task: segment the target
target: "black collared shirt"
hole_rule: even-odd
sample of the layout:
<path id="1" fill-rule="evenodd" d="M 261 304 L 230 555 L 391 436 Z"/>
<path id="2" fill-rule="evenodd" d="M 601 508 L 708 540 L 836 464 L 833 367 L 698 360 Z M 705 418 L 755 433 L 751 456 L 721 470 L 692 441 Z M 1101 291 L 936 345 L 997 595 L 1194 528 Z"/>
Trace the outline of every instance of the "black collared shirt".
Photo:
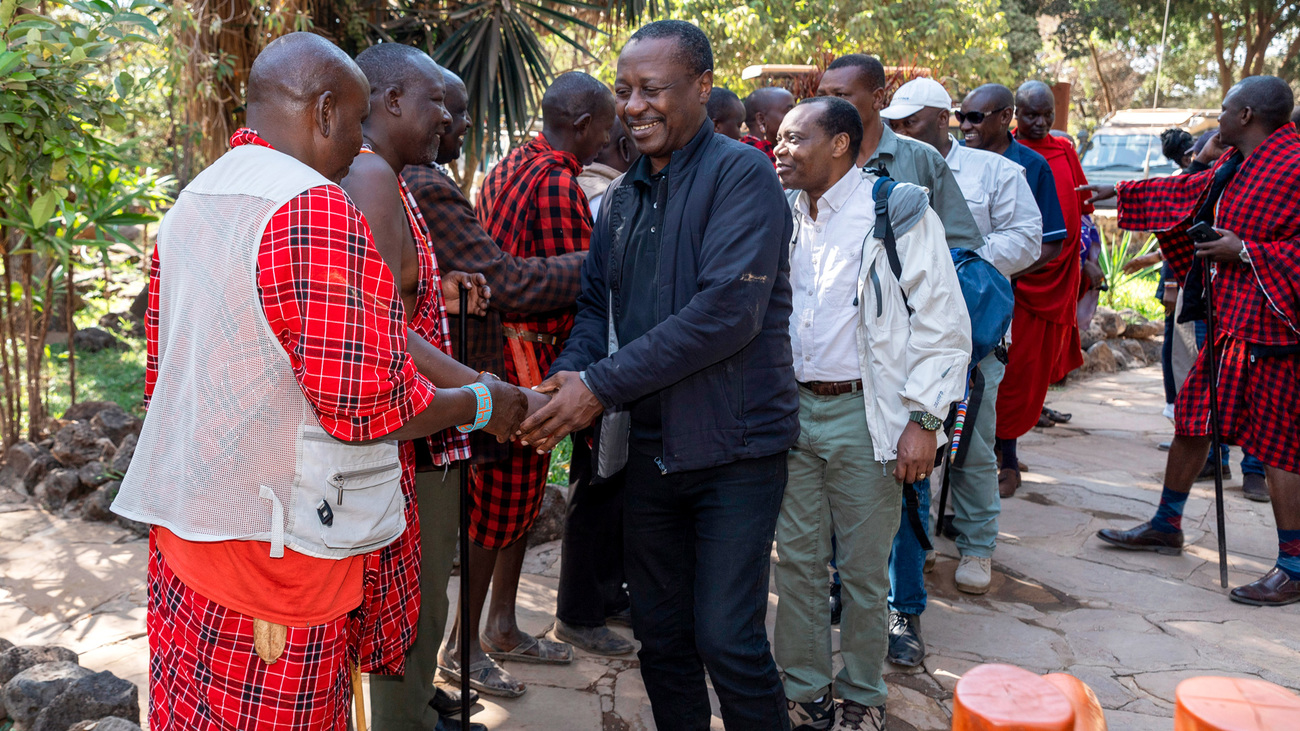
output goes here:
<path id="1" fill-rule="evenodd" d="M 628 343 L 640 337 L 659 323 L 659 258 L 668 188 L 666 167 L 656 173 L 651 173 L 649 157 L 643 156 L 629 173 L 636 195 L 637 207 L 629 225 L 620 282 L 625 306 L 620 308 L 614 320 L 619 343 Z M 661 407 L 658 393 L 653 393 L 631 405 L 631 445 L 644 453 L 658 455 L 662 450 Z"/>

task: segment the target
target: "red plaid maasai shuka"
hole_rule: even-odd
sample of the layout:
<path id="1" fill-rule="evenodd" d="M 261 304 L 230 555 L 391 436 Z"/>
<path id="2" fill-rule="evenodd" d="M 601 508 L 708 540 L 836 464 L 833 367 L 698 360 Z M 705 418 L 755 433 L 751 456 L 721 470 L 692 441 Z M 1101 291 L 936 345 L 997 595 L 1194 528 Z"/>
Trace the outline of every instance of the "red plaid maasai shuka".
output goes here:
<path id="1" fill-rule="evenodd" d="M 258 254 L 257 283 L 268 325 L 288 354 L 295 377 L 323 428 L 340 440 L 359 441 L 383 438 L 429 406 L 436 392 L 432 384 L 419 374 L 406 351 L 406 323 L 392 274 L 374 246 L 368 223 L 341 189 L 332 185 L 307 190 L 278 210 L 268 222 Z M 363 604 L 345 618 L 309 630 L 290 629 L 290 638 L 315 648 L 304 651 L 299 661 L 306 666 L 296 672 L 328 685 L 341 651 L 360 659 L 365 672 L 402 673 L 418 612 L 418 553 L 388 563 L 381 577 L 378 551 L 368 561 Z M 190 592 L 205 603 L 182 617 L 175 613 L 186 606 L 174 575 L 157 573 L 151 560 L 148 624 L 151 654 L 151 688 L 176 725 L 151 728 L 204 729 L 201 713 L 211 716 L 212 708 L 201 703 L 217 691 L 189 688 L 176 678 L 186 662 L 195 662 L 174 645 L 196 635 L 229 666 L 252 667 L 252 646 L 225 629 L 242 627 L 235 618 L 247 619 L 250 638 L 252 620 Z M 334 728 L 336 693 L 324 690 L 299 693 L 291 710 L 258 718 L 259 725 L 235 725 L 241 729 Z M 159 254 L 156 248 L 152 257 L 147 326 L 146 402 L 152 394 L 158 367 Z M 266 697 L 267 689 L 256 683 L 226 684 L 223 708 L 253 708 Z M 241 129 L 230 138 L 232 147 L 249 144 L 271 147 L 252 130 Z M 414 471 L 403 469 L 403 495 L 414 493 Z M 414 464 L 409 442 L 401 450 L 403 466 Z M 202 685 L 213 681 L 205 667 L 196 666 Z M 343 640 L 344 650 L 322 651 L 326 637 L 330 647 Z M 319 717 L 329 721 L 302 726 L 297 720 Z M 347 619 L 353 626 L 345 635 L 339 623 Z M 179 623 L 191 634 L 172 634 Z M 408 500 L 407 521 L 415 512 Z M 380 592 L 381 578 L 389 588 Z"/>
<path id="2" fill-rule="evenodd" d="M 775 166 L 776 158 L 774 151 L 774 145 L 765 139 L 762 139 L 750 134 L 746 134 L 741 137 L 739 141 L 745 144 L 755 147 L 764 153 Z"/>
<path id="3" fill-rule="evenodd" d="M 1253 343 L 1272 345 L 1300 344 L 1300 198 L 1295 193 L 1300 174 L 1300 136 L 1291 124 L 1278 129 L 1245 159 L 1218 201 L 1215 227 L 1235 233 L 1244 243 L 1252 263 L 1215 262 L 1215 306 L 1219 331 Z M 1118 223 L 1125 230 L 1156 231 L 1165 259 L 1181 283 L 1186 279 L 1194 253 L 1194 243 L 1186 231 L 1209 191 L 1215 171 L 1236 153 L 1230 149 L 1210 170 L 1191 175 L 1118 183 Z"/>
<path id="4" fill-rule="evenodd" d="M 553 149 L 541 134 L 510 153 L 490 172 L 480 193 L 477 211 L 484 228 L 504 252 L 521 257 L 554 257 L 588 249 L 593 225 L 589 204 L 576 177 L 583 169 L 575 155 Z M 488 549 L 510 546 L 527 532 L 539 513 L 549 467 L 549 455 L 537 455 L 535 450 L 512 443 L 508 458 L 471 467 L 470 539 Z M 573 323 L 575 307 L 573 303 L 553 311 L 533 314 L 502 314 L 506 327 L 556 336 L 556 344 L 524 343 L 536 356 L 541 374 L 545 374 L 559 353 Z M 503 340 L 500 346 L 505 352 L 503 379 L 518 385 L 524 382 Z"/>
<path id="5" fill-rule="evenodd" d="M 1278 129 L 1242 161 L 1236 175 L 1226 187 L 1216 206 L 1215 227 L 1233 232 L 1242 240 L 1251 262 L 1215 262 L 1212 268 L 1219 357 L 1218 390 L 1222 435 L 1268 464 L 1292 472 L 1300 471 L 1300 444 L 1294 437 L 1300 424 L 1300 360 L 1296 356 L 1252 357 L 1248 345 L 1291 346 L 1300 344 L 1300 200 L 1295 195 L 1296 180 L 1300 180 L 1300 136 L 1290 124 Z M 1163 253 L 1179 281 L 1185 281 L 1194 256 L 1194 243 L 1185 231 L 1207 197 L 1216 171 L 1237 152 L 1229 149 L 1210 170 L 1191 175 L 1117 184 L 1119 224 L 1124 229 L 1156 231 Z M 1176 434 L 1201 435 L 1210 434 L 1208 349 L 1203 349 L 1181 390 L 1176 407 Z"/>
<path id="6" fill-rule="evenodd" d="M 1245 341 L 1221 334 L 1218 339 L 1218 394 L 1221 437 L 1225 443 L 1238 445 L 1267 465 L 1293 473 L 1300 473 L 1300 444 L 1296 438 L 1300 431 L 1300 356 L 1252 357 Z M 1205 436 L 1211 434 L 1210 423 L 1208 348 L 1202 348 L 1195 363 L 1178 395 L 1175 407 L 1175 434 Z"/>
<path id="7" fill-rule="evenodd" d="M 152 731 L 346 731 L 351 699 L 350 667 L 356 660 L 358 633 L 364 615 L 360 609 L 319 626 L 288 627 L 283 655 L 273 664 L 263 663 L 253 648 L 253 618 L 226 608 L 189 589 L 169 568 L 151 532 L 148 571 L 147 631 L 150 647 L 148 724 Z M 373 591 L 378 557 L 372 553 L 366 572 L 366 593 Z"/>

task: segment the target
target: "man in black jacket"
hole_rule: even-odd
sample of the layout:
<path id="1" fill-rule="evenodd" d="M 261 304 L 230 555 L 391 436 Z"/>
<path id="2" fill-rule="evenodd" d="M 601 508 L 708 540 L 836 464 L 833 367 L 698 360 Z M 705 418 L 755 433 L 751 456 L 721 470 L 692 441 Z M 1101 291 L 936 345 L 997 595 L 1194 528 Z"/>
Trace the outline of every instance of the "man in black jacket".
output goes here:
<path id="1" fill-rule="evenodd" d="M 771 543 L 786 480 L 786 454 L 798 436 L 798 405 L 788 330 L 791 307 L 787 247 L 793 232 L 792 220 L 773 168 L 759 151 L 714 133 L 706 108 L 712 85 L 712 53 L 707 39 L 697 27 L 681 21 L 658 21 L 636 32 L 620 54 L 615 87 L 618 111 L 643 157 L 607 195 L 585 264 L 577 319 L 564 351 L 539 389 L 554 399 L 522 427 L 524 441 L 543 451 L 603 413 L 596 465 L 603 475 L 625 464 L 627 576 L 643 677 L 660 731 L 708 729 L 710 712 L 704 673 L 707 667 L 728 730 L 788 729 L 786 702 L 764 629 Z"/>

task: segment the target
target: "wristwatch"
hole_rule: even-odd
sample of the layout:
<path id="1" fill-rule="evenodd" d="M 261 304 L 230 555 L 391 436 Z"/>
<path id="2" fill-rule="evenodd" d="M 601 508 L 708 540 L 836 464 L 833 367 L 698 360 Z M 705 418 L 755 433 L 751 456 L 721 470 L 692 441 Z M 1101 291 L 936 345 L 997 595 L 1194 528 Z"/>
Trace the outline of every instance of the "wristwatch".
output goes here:
<path id="1" fill-rule="evenodd" d="M 942 427 L 943 421 L 939 418 L 927 412 L 921 411 L 911 411 L 909 415 L 909 421 L 917 423 L 925 430 L 933 432 Z"/>

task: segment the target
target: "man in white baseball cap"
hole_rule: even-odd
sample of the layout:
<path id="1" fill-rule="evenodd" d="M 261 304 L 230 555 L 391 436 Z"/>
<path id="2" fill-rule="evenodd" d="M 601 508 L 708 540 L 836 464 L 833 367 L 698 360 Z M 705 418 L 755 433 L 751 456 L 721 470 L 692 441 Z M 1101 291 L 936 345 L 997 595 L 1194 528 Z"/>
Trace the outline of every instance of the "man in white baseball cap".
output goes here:
<path id="1" fill-rule="evenodd" d="M 957 181 L 985 243 L 974 251 L 1010 278 L 1034 266 L 1040 255 L 1042 219 L 1022 166 L 998 154 L 962 146 L 947 132 L 953 101 L 942 85 L 931 78 L 916 78 L 900 87 L 880 116 L 889 122 L 894 132 L 928 144 L 942 154 Z M 997 390 L 1004 374 L 1005 351 L 1001 349 L 978 363 L 984 378 L 982 404 L 974 425 L 968 424 L 964 433 L 971 436 L 963 464 L 949 467 L 957 545 L 962 558 L 955 576 L 959 590 L 980 595 L 988 590 L 1000 508 L 997 465 L 993 449 Z M 917 665 L 925 655 L 919 630 L 919 617 L 927 601 L 922 572 L 925 556 L 905 519 L 896 536 L 891 558 L 890 631 L 889 658 L 900 665 Z M 922 500 L 923 524 L 929 513 L 928 501 Z M 928 489 L 920 490 L 921 497 L 928 497 Z"/>

